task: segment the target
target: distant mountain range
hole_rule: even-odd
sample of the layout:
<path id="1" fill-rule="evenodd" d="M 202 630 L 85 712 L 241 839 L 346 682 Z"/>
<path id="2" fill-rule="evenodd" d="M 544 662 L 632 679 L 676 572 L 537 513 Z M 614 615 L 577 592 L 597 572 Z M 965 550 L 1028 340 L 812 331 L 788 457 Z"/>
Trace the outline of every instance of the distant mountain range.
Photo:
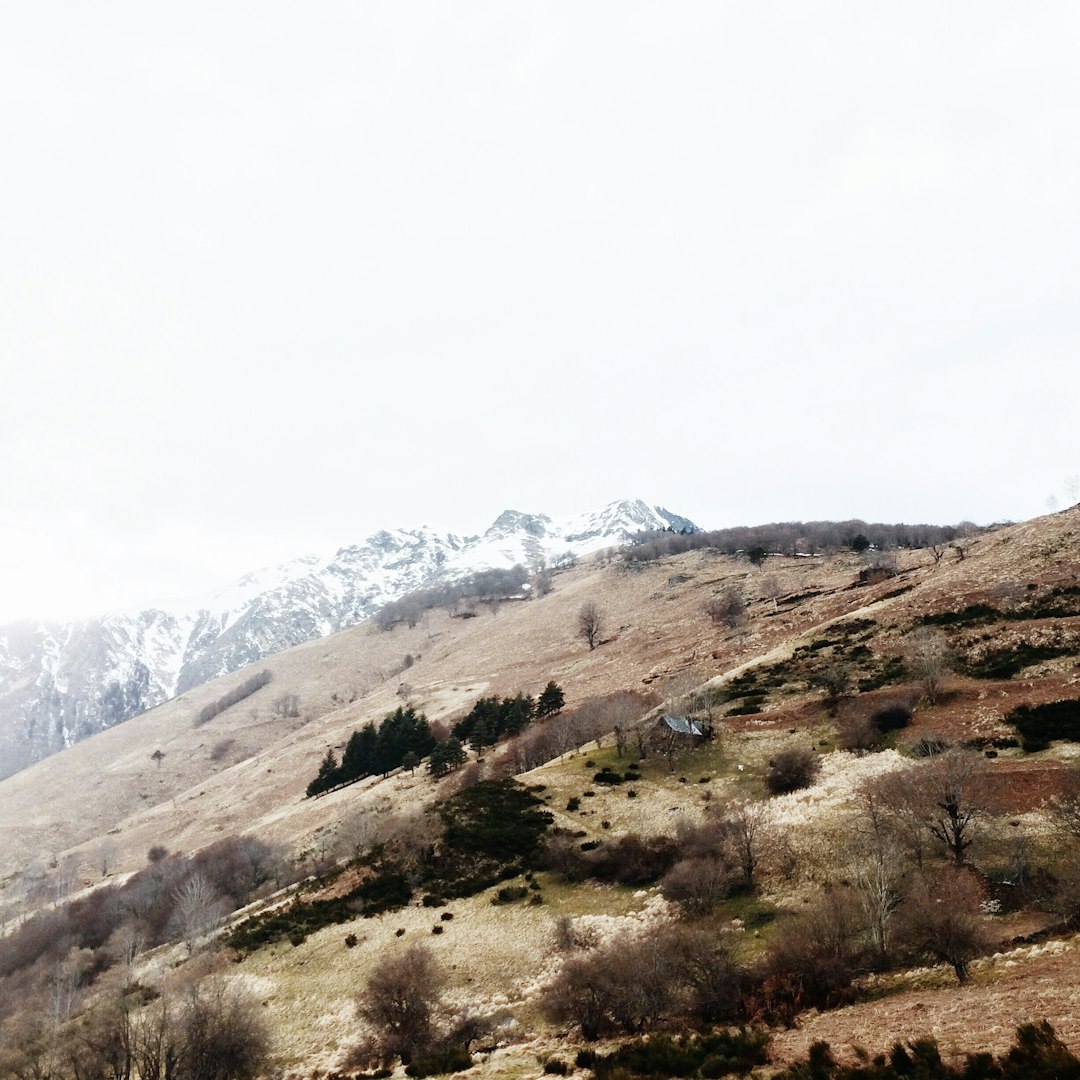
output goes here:
<path id="1" fill-rule="evenodd" d="M 384 605 L 416 589 L 484 569 L 550 565 L 569 555 L 580 556 L 625 543 L 643 529 L 697 530 L 690 520 L 639 500 L 622 500 L 564 521 L 507 510 L 482 534 L 464 538 L 426 528 L 383 530 L 328 557 L 307 556 L 247 575 L 225 591 L 166 610 L 158 607 L 73 622 L 20 622 L 0 628 L 0 779 L 44 757 L 201 684 L 287 648 L 342 630 L 371 616 Z"/>

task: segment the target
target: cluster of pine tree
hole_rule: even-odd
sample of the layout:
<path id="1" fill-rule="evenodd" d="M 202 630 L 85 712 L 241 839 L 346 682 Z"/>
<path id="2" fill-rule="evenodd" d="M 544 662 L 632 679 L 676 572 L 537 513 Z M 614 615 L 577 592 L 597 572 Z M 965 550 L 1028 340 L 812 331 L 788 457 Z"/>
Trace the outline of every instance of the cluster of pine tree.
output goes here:
<path id="1" fill-rule="evenodd" d="M 413 768 L 435 748 L 436 743 L 425 714 L 418 714 L 410 704 L 387 715 L 377 729 L 373 721 L 352 734 L 338 763 L 332 750 L 328 750 L 315 777 L 307 787 L 307 796 L 318 795 L 335 787 L 373 775 L 386 775 L 399 766 Z"/>
<path id="2" fill-rule="evenodd" d="M 533 718 L 541 718 L 558 713 L 564 705 L 564 693 L 554 681 L 550 681 L 538 699 L 519 693 L 513 697 L 501 698 L 497 695 L 477 700 L 471 712 L 453 727 L 452 735 L 462 743 L 467 742 L 477 752 L 496 743 L 500 737 L 518 735 Z"/>
<path id="3" fill-rule="evenodd" d="M 411 705 L 400 707 L 386 716 L 378 728 L 372 721 L 351 735 L 339 764 L 332 750 L 328 750 L 306 792 L 310 798 L 340 786 L 372 775 L 387 775 L 397 767 L 416 768 L 421 759 L 430 755 L 428 770 L 437 777 L 460 767 L 466 760 L 465 743 L 478 752 L 496 743 L 500 737 L 518 734 L 531 720 L 553 715 L 561 711 L 565 700 L 563 691 L 554 681 L 550 681 L 538 698 L 520 693 L 513 697 L 501 698 L 497 695 L 479 699 L 469 714 L 455 725 L 450 736 L 442 742 L 436 742 L 425 715 L 417 713 Z"/>

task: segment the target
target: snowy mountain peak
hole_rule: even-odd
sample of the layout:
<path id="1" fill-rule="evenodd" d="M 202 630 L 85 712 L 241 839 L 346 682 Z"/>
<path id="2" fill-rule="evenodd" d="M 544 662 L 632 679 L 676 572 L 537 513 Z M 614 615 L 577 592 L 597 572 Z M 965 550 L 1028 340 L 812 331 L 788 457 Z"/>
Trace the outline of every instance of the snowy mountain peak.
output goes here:
<path id="1" fill-rule="evenodd" d="M 689 520 L 638 500 L 623 500 L 568 520 L 556 521 L 546 515 L 505 510 L 482 535 L 464 538 L 427 527 L 378 531 L 358 545 L 341 547 L 330 557 L 309 555 L 245 575 L 231 586 L 191 600 L 75 622 L 0 628 L 0 777 L 191 688 L 280 651 L 354 625 L 408 592 L 484 569 L 557 565 L 568 554 L 580 556 L 628 542 L 639 530 L 696 528 Z"/>
<path id="2" fill-rule="evenodd" d="M 505 537 L 515 532 L 537 537 L 544 537 L 551 519 L 545 515 L 532 515 L 513 510 L 505 510 L 496 520 L 484 534 L 485 539 L 490 539 L 501 536 Z"/>
<path id="3" fill-rule="evenodd" d="M 676 531 L 697 531 L 694 523 L 659 506 L 650 506 L 640 499 L 626 499 L 611 503 L 599 510 L 583 514 L 566 524 L 565 535 L 567 540 L 576 543 L 604 537 L 609 539 L 607 544 L 628 542 L 637 532 L 672 528 Z"/>

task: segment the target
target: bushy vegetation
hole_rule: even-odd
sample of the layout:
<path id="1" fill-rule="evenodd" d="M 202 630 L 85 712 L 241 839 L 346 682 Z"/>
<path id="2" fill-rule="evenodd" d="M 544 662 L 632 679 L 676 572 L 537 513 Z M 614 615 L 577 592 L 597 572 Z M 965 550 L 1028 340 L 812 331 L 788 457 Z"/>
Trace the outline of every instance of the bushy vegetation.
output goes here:
<path id="1" fill-rule="evenodd" d="M 446 608 L 452 615 L 479 603 L 495 603 L 503 600 L 524 598 L 531 575 L 524 566 L 519 564 L 509 569 L 491 569 L 478 571 L 458 580 L 415 591 L 385 605 L 373 618 L 381 630 L 389 630 L 403 622 L 411 627 L 416 625 L 425 612 L 437 607 Z"/>
<path id="2" fill-rule="evenodd" d="M 755 1066 L 767 1063 L 768 1035 L 760 1030 L 740 1029 L 704 1035 L 671 1036 L 663 1034 L 626 1043 L 610 1054 L 590 1054 L 584 1061 L 599 1080 L 617 1080 L 622 1077 L 664 1078 L 677 1077 L 712 1079 L 730 1075 L 747 1075 Z"/>
<path id="3" fill-rule="evenodd" d="M 231 836 L 190 857 L 163 854 L 121 885 L 104 887 L 51 909 L 38 912 L 0 939 L 0 1019 L 9 1014 L 66 965 L 71 968 L 74 988 L 82 991 L 118 964 L 123 964 L 140 951 L 169 941 L 186 941 L 192 949 L 231 912 L 280 883 L 289 870 L 282 852 L 254 838 Z"/>
<path id="4" fill-rule="evenodd" d="M 1025 596 L 1004 607 L 996 607 L 985 602 L 970 604 L 961 609 L 928 613 L 918 620 L 921 625 L 954 628 L 972 627 L 1006 621 L 1013 622 L 1055 618 L 1069 618 L 1080 614 L 1080 585 L 1057 586 L 1042 592 L 1032 585 Z"/>
<path id="5" fill-rule="evenodd" d="M 1065 656 L 1072 656 L 1080 652 L 1080 643 L 1074 640 L 1060 640 L 1055 642 L 1037 643 L 1022 641 L 1010 647 L 990 650 L 976 659 L 966 661 L 962 667 L 963 672 L 973 678 L 1006 680 L 1011 678 L 1024 669 L 1037 663 Z"/>
<path id="6" fill-rule="evenodd" d="M 1011 711 L 1006 717 L 1006 721 L 1016 727 L 1022 738 L 1022 747 L 1025 752 L 1032 753 L 1047 749 L 1053 740 L 1080 741 L 1080 699 L 1064 699 L 1058 701 L 1032 706 L 1021 706 Z"/>
<path id="7" fill-rule="evenodd" d="M 355 863 L 371 872 L 350 891 L 332 899 L 294 899 L 288 906 L 246 919 L 228 936 L 228 944 L 240 951 L 248 951 L 284 939 L 297 945 L 319 928 L 403 907 L 421 888 L 430 907 L 448 898 L 467 897 L 515 876 L 538 864 L 544 835 L 552 817 L 530 790 L 512 780 L 483 781 L 454 795 L 433 812 L 401 823 L 402 827 Z"/>
<path id="8" fill-rule="evenodd" d="M 271 681 L 271 673 L 266 670 L 251 676 L 223 695 L 214 702 L 208 704 L 201 709 L 195 719 L 195 726 L 202 726 L 227 709 L 253 694 Z"/>
<path id="9" fill-rule="evenodd" d="M 806 747 L 795 747 L 781 751 L 770 761 L 765 777 L 765 785 L 772 794 L 784 794 L 807 787 L 812 783 L 820 769 L 820 759 L 814 751 Z"/>
<path id="10" fill-rule="evenodd" d="M 764 552 L 791 555 L 832 553 L 851 547 L 854 539 L 861 536 L 868 545 L 880 549 L 915 549 L 951 543 L 960 537 L 980 531 L 969 523 L 952 526 L 890 524 L 850 521 L 786 522 L 682 534 L 661 531 L 641 533 L 620 554 L 627 562 L 646 562 L 692 550 L 712 549 L 729 554 L 759 550 Z"/>
<path id="11" fill-rule="evenodd" d="M 968 1055 L 962 1063 L 950 1065 L 943 1060 L 935 1039 L 927 1037 L 904 1044 L 896 1043 L 888 1054 L 878 1054 L 871 1059 L 864 1051 L 861 1055 L 862 1060 L 853 1066 L 837 1064 L 828 1043 L 814 1043 L 805 1060 L 775 1074 L 774 1080 L 901 1080 L 906 1077 L 921 1080 L 1075 1080 L 1080 1077 L 1080 1060 L 1060 1041 L 1049 1022 L 1023 1024 L 1017 1028 L 1015 1044 L 1007 1051 L 998 1057 L 986 1052 Z"/>

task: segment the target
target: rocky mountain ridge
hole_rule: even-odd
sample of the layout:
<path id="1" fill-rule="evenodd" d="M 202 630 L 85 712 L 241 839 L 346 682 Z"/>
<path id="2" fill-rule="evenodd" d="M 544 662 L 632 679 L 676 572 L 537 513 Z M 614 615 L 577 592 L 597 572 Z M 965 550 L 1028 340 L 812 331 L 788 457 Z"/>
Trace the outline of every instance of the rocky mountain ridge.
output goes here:
<path id="1" fill-rule="evenodd" d="M 690 520 L 639 500 L 622 500 L 564 521 L 507 510 L 482 534 L 465 538 L 427 528 L 382 530 L 327 557 L 307 556 L 248 575 L 230 588 L 168 610 L 158 607 L 75 622 L 22 622 L 0 628 L 0 778 L 203 683 L 296 645 L 320 638 L 361 622 L 388 602 L 438 580 L 451 580 L 481 569 L 510 567 L 518 563 L 538 568 L 570 555 L 577 557 L 627 542 L 637 531 L 653 529 L 695 530 Z"/>

